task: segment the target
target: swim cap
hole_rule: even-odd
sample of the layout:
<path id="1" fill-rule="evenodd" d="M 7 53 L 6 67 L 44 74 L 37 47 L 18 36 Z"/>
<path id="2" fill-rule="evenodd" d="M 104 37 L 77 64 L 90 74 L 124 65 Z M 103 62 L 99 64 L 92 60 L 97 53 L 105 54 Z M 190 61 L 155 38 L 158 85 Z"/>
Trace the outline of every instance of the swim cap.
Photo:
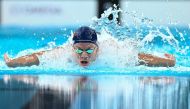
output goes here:
<path id="1" fill-rule="evenodd" d="M 74 44 L 82 42 L 83 43 L 92 43 L 98 45 L 96 43 L 97 39 L 97 35 L 95 30 L 89 27 L 85 26 L 84 26 L 82 27 L 81 27 L 75 31 L 74 36 L 73 34 L 73 38 Z"/>

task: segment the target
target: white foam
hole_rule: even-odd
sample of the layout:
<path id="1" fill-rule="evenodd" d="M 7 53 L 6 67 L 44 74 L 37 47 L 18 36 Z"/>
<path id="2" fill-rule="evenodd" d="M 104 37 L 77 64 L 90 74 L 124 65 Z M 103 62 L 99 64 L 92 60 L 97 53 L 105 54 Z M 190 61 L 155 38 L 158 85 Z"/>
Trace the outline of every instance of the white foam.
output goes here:
<path id="1" fill-rule="evenodd" d="M 129 66 L 133 66 L 137 63 L 138 59 L 138 51 L 133 44 L 132 40 L 128 39 L 123 40 L 125 41 L 120 41 L 112 36 L 108 33 L 106 31 L 102 31 L 101 33 L 102 34 L 98 36 L 99 41 L 99 45 L 100 51 L 96 64 L 96 66 L 100 66 L 116 68 L 121 68 Z"/>
<path id="2" fill-rule="evenodd" d="M 55 48 L 46 52 L 41 56 L 39 56 L 40 62 L 40 67 L 53 68 L 66 69 L 64 70 L 69 69 L 73 69 L 73 67 L 77 64 L 74 61 L 73 57 L 72 59 L 72 45 L 69 43 L 65 43 L 65 44 L 57 48 Z"/>
<path id="3" fill-rule="evenodd" d="M 156 26 L 153 21 L 148 18 L 144 17 L 140 17 L 135 14 L 130 12 L 124 11 L 115 7 L 114 9 L 109 9 L 102 14 L 101 18 L 93 18 L 94 24 L 91 25 L 92 29 L 93 27 L 97 32 L 101 32 L 98 36 L 99 53 L 96 61 L 89 66 L 88 69 L 98 69 L 103 71 L 106 69 L 112 70 L 112 69 L 119 69 L 136 65 L 138 61 L 138 52 L 145 49 L 146 53 L 149 52 L 157 56 L 163 56 L 164 53 L 169 52 L 166 50 L 173 50 L 174 55 L 183 54 L 188 54 L 189 46 L 184 45 L 184 47 L 179 46 L 185 41 L 183 33 L 177 30 L 175 31 L 180 34 L 180 39 L 174 38 L 176 37 L 171 31 L 169 27 L 165 26 Z M 51 68 L 55 69 L 72 70 L 85 70 L 77 64 L 73 58 L 72 52 L 72 40 L 73 32 L 71 35 L 66 43 L 65 43 L 59 48 L 55 49 L 55 42 L 49 42 L 49 47 L 37 50 L 29 49 L 21 52 L 15 57 L 17 57 L 36 52 L 43 50 L 51 50 L 38 57 L 40 58 L 40 68 L 44 69 Z M 123 14 L 127 14 L 138 21 L 136 25 L 131 25 L 134 27 L 129 28 L 128 24 L 124 22 L 125 23 L 119 26 L 117 20 L 119 11 Z M 167 44 L 164 49 L 158 48 L 159 52 L 165 52 L 163 53 L 159 53 L 151 49 L 155 48 L 154 41 L 158 36 L 164 44 Z M 177 64 L 187 62 L 187 60 L 179 60 L 181 61 L 176 63 Z M 113 14 L 113 20 L 109 20 L 108 17 L 111 14 Z M 5 66 L 3 61 L 0 61 L 0 66 Z M 148 48 L 145 47 L 146 43 L 148 46 Z M 165 34 L 160 30 L 164 30 Z M 146 36 L 142 38 L 146 32 Z M 146 30 L 144 33 L 144 28 Z M 35 66 L 31 68 L 36 68 Z M 138 48 L 141 47 L 141 50 Z M 188 26 L 190 27 L 190 23 Z M 185 64 L 182 65 L 186 66 Z M 143 27 L 143 29 L 140 28 Z M 136 22 L 131 22 L 134 23 Z M 184 69 L 179 69 L 182 70 Z"/>
<path id="4" fill-rule="evenodd" d="M 137 63 L 138 59 L 137 54 L 138 56 L 138 50 L 133 46 L 132 41 L 133 40 L 126 39 L 123 41 L 119 41 L 115 38 L 105 31 L 102 31 L 101 34 L 102 35 L 98 35 L 98 39 L 99 51 L 97 59 L 93 64 L 88 67 L 93 69 L 96 68 L 103 68 L 107 67 L 112 68 L 121 68 L 129 66 L 133 66 Z M 63 69 L 67 70 L 70 69 L 74 69 L 76 70 L 78 66 L 78 69 L 80 69 L 80 65 L 79 67 L 76 63 L 73 56 L 72 45 L 69 41 L 68 39 L 68 42 L 67 42 L 59 48 L 56 48 L 45 53 L 41 56 L 39 56 L 40 60 L 40 64 L 42 67 L 55 68 Z"/>

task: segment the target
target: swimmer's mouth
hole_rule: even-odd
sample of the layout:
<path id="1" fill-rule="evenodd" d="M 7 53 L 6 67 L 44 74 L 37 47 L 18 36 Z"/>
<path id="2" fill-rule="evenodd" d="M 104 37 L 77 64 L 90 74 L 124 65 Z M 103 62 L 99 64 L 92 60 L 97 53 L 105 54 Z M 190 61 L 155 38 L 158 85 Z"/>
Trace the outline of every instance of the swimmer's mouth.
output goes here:
<path id="1" fill-rule="evenodd" d="M 84 65 L 88 65 L 89 62 L 87 61 L 81 61 L 81 64 Z"/>

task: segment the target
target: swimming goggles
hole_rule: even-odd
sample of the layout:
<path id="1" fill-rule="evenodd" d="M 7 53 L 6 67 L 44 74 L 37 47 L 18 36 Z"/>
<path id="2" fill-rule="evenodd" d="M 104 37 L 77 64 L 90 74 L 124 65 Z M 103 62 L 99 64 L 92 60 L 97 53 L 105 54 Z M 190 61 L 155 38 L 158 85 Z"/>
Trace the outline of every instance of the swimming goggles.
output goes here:
<path id="1" fill-rule="evenodd" d="M 82 54 L 85 50 L 86 53 L 91 54 L 93 53 L 95 49 L 88 49 L 84 50 L 77 48 L 79 49 L 75 49 L 75 52 L 78 54 Z"/>

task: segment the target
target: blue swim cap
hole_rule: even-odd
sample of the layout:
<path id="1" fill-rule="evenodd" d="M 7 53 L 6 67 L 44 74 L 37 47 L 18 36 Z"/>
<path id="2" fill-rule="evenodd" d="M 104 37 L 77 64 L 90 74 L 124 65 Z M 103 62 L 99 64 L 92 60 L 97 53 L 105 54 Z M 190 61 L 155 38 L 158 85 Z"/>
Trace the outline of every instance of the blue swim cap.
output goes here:
<path id="1" fill-rule="evenodd" d="M 98 45 L 96 44 L 97 40 L 97 35 L 95 30 L 89 27 L 85 26 L 84 26 L 82 27 L 81 27 L 74 32 L 73 38 L 74 44 L 78 43 L 82 43 L 80 42 L 85 43 L 92 43 Z"/>

